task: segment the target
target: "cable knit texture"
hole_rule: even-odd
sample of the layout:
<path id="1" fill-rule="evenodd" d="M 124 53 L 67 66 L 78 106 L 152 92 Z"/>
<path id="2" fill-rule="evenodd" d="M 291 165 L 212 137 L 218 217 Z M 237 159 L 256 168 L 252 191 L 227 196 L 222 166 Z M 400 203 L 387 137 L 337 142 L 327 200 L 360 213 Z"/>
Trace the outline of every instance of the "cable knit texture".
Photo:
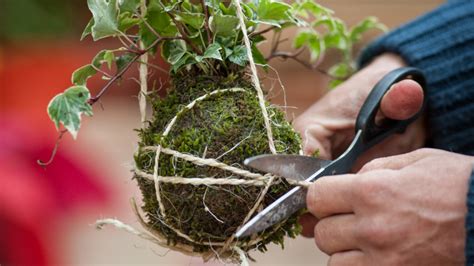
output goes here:
<path id="1" fill-rule="evenodd" d="M 427 91 L 428 103 L 427 114 L 429 121 L 430 143 L 432 147 L 469 155 L 474 155 L 474 0 L 458 0 L 450 1 L 431 12 L 381 37 L 367 47 L 362 53 L 359 59 L 359 65 L 363 66 L 370 62 L 376 56 L 386 52 L 391 52 L 400 55 L 409 65 L 422 69 L 427 79 Z M 468 202 L 468 214 L 466 220 L 467 237 L 466 242 L 466 265 L 474 265 L 474 172 L 469 185 Z"/>

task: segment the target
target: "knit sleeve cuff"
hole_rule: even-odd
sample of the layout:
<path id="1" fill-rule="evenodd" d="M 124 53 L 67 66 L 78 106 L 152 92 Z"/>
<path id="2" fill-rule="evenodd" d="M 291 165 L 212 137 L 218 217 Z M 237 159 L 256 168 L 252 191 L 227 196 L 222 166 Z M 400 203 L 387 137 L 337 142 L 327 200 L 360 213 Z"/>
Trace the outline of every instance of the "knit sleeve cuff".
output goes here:
<path id="1" fill-rule="evenodd" d="M 451 48 L 469 39 L 474 38 L 474 27 L 472 27 L 474 5 L 473 1 L 468 0 L 466 1 L 452 1 L 413 21 L 398 28 L 383 36 L 375 41 L 364 50 L 359 58 L 359 66 L 362 67 L 368 63 L 375 57 L 383 53 L 388 52 L 395 53 L 401 56 L 409 65 L 418 67 L 424 70 L 423 62 L 426 61 L 430 63 L 442 63 L 424 59 L 431 59 L 439 54 L 449 52 Z M 438 68 L 441 66 L 433 66 Z M 430 67 L 429 65 L 424 67 Z"/>
<path id="2" fill-rule="evenodd" d="M 467 198 L 467 206 L 468 212 L 466 218 L 465 224 L 466 230 L 466 243 L 465 247 L 466 265 L 470 265 L 470 266 L 474 265 L 474 168 L 470 178 L 469 184 L 469 188 Z"/>

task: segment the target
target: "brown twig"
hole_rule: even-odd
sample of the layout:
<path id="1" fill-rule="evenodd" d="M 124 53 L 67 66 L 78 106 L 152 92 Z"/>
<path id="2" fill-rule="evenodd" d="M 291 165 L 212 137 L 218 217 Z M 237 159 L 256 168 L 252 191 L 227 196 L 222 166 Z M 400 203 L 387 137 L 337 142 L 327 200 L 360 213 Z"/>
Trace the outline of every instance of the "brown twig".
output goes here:
<path id="1" fill-rule="evenodd" d="M 249 34 L 249 38 L 250 37 L 257 35 L 261 35 L 277 28 L 276 26 L 273 26 L 269 27 L 260 31 L 256 32 L 253 32 Z"/>
<path id="2" fill-rule="evenodd" d="M 331 79 L 335 79 L 340 80 L 340 78 L 335 77 L 324 70 L 319 68 L 319 66 L 322 60 L 319 60 L 312 64 L 306 61 L 301 59 L 298 57 L 304 50 L 304 48 L 303 48 L 298 50 L 298 51 L 293 53 L 281 51 L 274 51 L 265 59 L 268 61 L 275 58 L 279 57 L 283 59 L 284 60 L 291 59 L 297 62 L 307 68 L 311 70 L 313 70 L 317 71 L 322 74 L 331 78 Z"/>
<path id="3" fill-rule="evenodd" d="M 92 68 L 93 68 L 98 72 L 102 74 L 106 77 L 108 78 L 112 78 L 112 75 L 106 72 L 98 67 L 97 67 L 93 64 L 91 64 Z"/>
<path id="4" fill-rule="evenodd" d="M 208 45 L 211 44 L 212 38 L 209 26 L 209 16 L 208 9 L 205 3 L 205 0 L 201 0 L 201 4 L 204 12 L 205 18 L 205 28 L 207 35 Z"/>
<path id="5" fill-rule="evenodd" d="M 157 45 L 160 42 L 166 40 L 180 39 L 182 37 L 160 37 L 152 43 L 149 47 L 143 50 L 135 51 L 132 52 L 136 54 L 135 55 L 130 62 L 127 63 L 127 65 L 110 79 L 107 83 L 99 92 L 95 97 L 91 97 L 88 101 L 89 104 L 92 105 L 97 102 L 110 87 L 114 82 L 122 77 L 126 71 L 130 68 L 132 64 L 136 62 L 140 56 L 147 52 Z"/>
<path id="6" fill-rule="evenodd" d="M 88 101 L 89 104 L 92 105 L 98 101 L 102 96 L 116 80 L 120 79 L 123 75 L 130 67 L 143 53 L 137 53 L 131 61 L 127 63 L 127 65 L 120 71 L 110 79 L 107 83 L 99 92 L 95 97 L 91 97 Z"/>

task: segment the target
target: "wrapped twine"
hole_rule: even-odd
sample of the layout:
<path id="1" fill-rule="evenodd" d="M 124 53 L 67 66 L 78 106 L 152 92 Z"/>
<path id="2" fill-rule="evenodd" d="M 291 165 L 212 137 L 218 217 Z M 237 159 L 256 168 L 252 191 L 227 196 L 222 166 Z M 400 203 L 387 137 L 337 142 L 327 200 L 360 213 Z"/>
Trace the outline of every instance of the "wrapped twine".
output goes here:
<path id="1" fill-rule="evenodd" d="M 137 168 L 133 169 L 134 173 L 138 176 L 145 178 L 154 182 L 155 191 L 161 217 L 166 217 L 165 209 L 160 194 L 160 183 L 184 184 L 197 186 L 202 185 L 221 185 L 254 186 L 262 187 L 261 193 L 253 206 L 242 222 L 241 227 L 261 208 L 261 204 L 271 185 L 282 180 L 271 174 L 263 175 L 225 164 L 215 159 L 198 157 L 193 155 L 184 153 L 157 145 L 142 148 L 142 149 L 155 152 L 153 173 L 147 173 Z M 202 256 L 205 261 L 213 258 L 230 260 L 232 262 L 238 262 L 242 265 L 249 265 L 246 253 L 241 247 L 255 245 L 264 239 L 255 235 L 251 240 L 244 243 L 236 240 L 233 234 L 224 241 L 220 242 L 209 242 L 205 243 L 197 242 L 184 233 L 161 220 L 164 225 L 173 231 L 180 237 L 194 244 L 209 246 L 211 251 L 204 253 L 197 253 L 193 251 L 193 246 L 181 243 L 170 246 L 165 236 L 153 229 L 145 220 L 134 200 L 132 200 L 132 207 L 140 223 L 148 232 L 142 232 L 116 219 L 102 219 L 96 221 L 96 226 L 99 230 L 106 225 L 112 225 L 119 229 L 121 229 L 166 248 L 194 256 Z M 199 166 L 209 166 L 230 172 L 243 178 L 189 178 L 177 176 L 158 176 L 160 153 L 163 153 Z M 256 90 L 267 134 L 269 148 L 272 153 L 276 154 L 269 115 L 265 106 L 264 94 L 261 88 L 256 67 L 251 52 L 251 47 L 244 21 L 241 6 L 239 0 L 234 0 L 246 48 L 252 76 L 252 82 Z M 162 135 L 164 137 L 168 135 L 180 115 L 187 110 L 192 109 L 196 104 L 217 94 L 226 93 L 239 93 L 245 90 L 241 88 L 231 88 L 212 91 L 194 100 L 180 110 L 167 125 Z M 286 181 L 291 185 L 307 187 L 311 183 L 306 181 L 299 181 L 287 179 Z M 280 226 L 276 226 L 273 230 L 277 230 Z"/>

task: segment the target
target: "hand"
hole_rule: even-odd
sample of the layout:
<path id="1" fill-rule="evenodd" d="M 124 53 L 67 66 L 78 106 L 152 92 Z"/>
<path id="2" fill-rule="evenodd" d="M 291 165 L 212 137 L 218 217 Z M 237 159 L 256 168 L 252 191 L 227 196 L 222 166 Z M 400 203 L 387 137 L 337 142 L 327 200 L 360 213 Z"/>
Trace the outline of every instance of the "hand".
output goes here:
<path id="1" fill-rule="evenodd" d="M 393 54 L 385 54 L 380 56 L 341 85 L 328 93 L 324 97 L 314 104 L 294 121 L 293 126 L 301 135 L 303 139 L 303 149 L 305 154 L 310 155 L 317 151 L 321 159 L 334 159 L 347 148 L 354 136 L 356 118 L 361 107 L 374 85 L 387 73 L 397 68 L 406 66 L 401 58 Z M 404 80 L 394 85 L 383 98 L 381 104 L 381 118 L 386 117 L 393 119 L 405 119 L 409 118 L 419 111 L 423 101 L 423 91 L 419 84 L 411 80 Z M 359 158 L 354 167 L 355 170 L 359 169 L 367 162 L 375 158 L 405 153 L 424 146 L 426 135 L 426 131 L 422 117 L 410 125 L 403 134 L 398 134 L 390 137 L 370 149 Z M 302 236 L 313 237 L 313 228 L 317 221 L 311 214 L 303 214 L 300 219 L 303 229 Z"/>
<path id="2" fill-rule="evenodd" d="M 296 130 L 300 132 L 303 139 L 304 153 L 309 155 L 318 150 L 320 158 L 329 159 L 336 157 L 345 150 L 354 137 L 355 120 L 362 105 L 373 86 L 386 74 L 394 69 L 405 66 L 403 60 L 396 55 L 386 54 L 379 57 L 338 87 L 328 93 L 295 120 L 293 124 Z M 418 83 L 411 80 L 404 80 L 394 85 L 386 94 L 381 103 L 381 112 L 383 116 L 393 119 L 408 119 L 420 110 L 423 100 L 423 91 Z M 421 119 L 410 126 L 403 135 L 394 136 L 390 138 L 369 150 L 358 163 L 359 167 L 374 158 L 404 153 L 414 150 L 423 146 L 425 142 L 425 129 Z"/>
<path id="3" fill-rule="evenodd" d="M 374 160 L 367 164 L 356 174 L 322 177 L 309 187 L 307 199 L 308 209 L 319 221 L 314 228 L 314 235 L 317 246 L 330 256 L 328 265 L 445 265 L 462 264 L 464 260 L 466 198 L 469 179 L 474 163 L 474 158 L 444 151 L 431 149 L 421 149 L 411 153 Z"/>

